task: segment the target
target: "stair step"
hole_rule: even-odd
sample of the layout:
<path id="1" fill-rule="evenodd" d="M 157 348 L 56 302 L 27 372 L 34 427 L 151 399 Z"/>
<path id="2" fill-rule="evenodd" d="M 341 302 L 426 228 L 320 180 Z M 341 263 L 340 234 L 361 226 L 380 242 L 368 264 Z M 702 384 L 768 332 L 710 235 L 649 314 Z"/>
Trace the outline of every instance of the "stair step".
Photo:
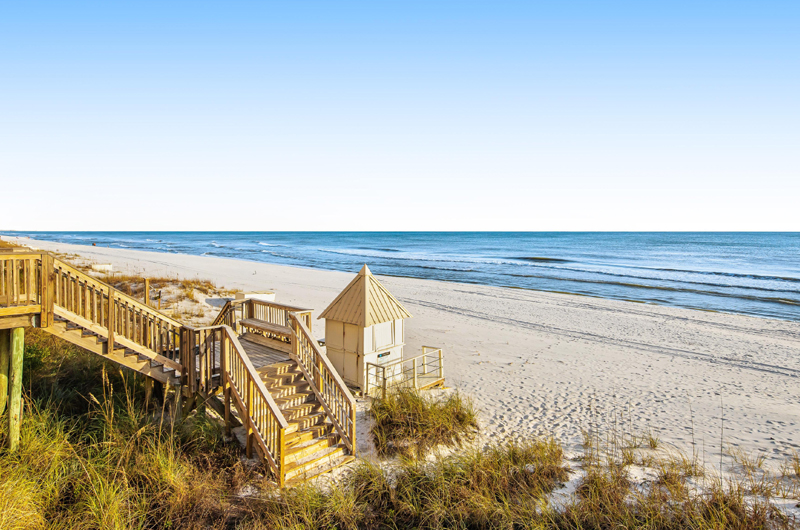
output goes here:
<path id="1" fill-rule="evenodd" d="M 321 467 L 332 462 L 330 461 L 344 455 L 345 450 L 345 446 L 341 444 L 327 448 L 319 453 L 314 453 L 311 457 L 286 465 L 285 480 L 289 480 L 297 477 L 301 477 L 306 480 L 319 474 L 315 468 Z"/>
<path id="2" fill-rule="evenodd" d="M 355 457 L 350 455 L 342 456 L 333 458 L 328 464 L 318 467 L 300 476 L 285 480 L 285 486 L 289 486 L 289 487 L 301 484 L 319 476 L 332 471 L 337 468 L 347 464 L 355 460 Z"/>
<path id="3" fill-rule="evenodd" d="M 314 401 L 316 398 L 315 394 L 311 391 L 305 391 L 296 393 L 283 397 L 274 398 L 276 403 L 280 409 L 292 408 L 302 404 Z"/>
<path id="4" fill-rule="evenodd" d="M 274 399 L 286 397 L 300 393 L 311 392 L 310 387 L 306 381 L 300 381 L 293 384 L 269 387 L 266 387 Z"/>
<path id="5" fill-rule="evenodd" d="M 303 380 L 302 373 L 298 371 L 296 372 L 290 372 L 278 374 L 273 376 L 260 374 L 262 381 L 267 388 L 271 388 L 277 386 L 288 385 Z"/>
<path id="6" fill-rule="evenodd" d="M 259 375 L 272 377 L 277 375 L 289 373 L 293 373 L 297 371 L 297 363 L 291 361 L 282 362 L 273 364 L 257 369 Z"/>
<path id="7" fill-rule="evenodd" d="M 289 447 L 297 446 L 306 442 L 329 434 L 333 432 L 333 424 L 320 422 L 304 429 L 295 431 L 287 435 L 285 443 Z"/>
<path id="8" fill-rule="evenodd" d="M 309 457 L 318 453 L 338 443 L 339 439 L 338 435 L 329 434 L 324 436 L 312 439 L 287 449 L 285 457 L 285 462 L 287 465 Z"/>
<path id="9" fill-rule="evenodd" d="M 287 429 L 287 433 L 299 432 L 320 424 L 325 423 L 327 416 L 319 403 L 313 403 L 317 406 L 309 410 L 305 409 L 294 411 L 287 416 L 285 409 L 283 412 L 289 423 Z"/>

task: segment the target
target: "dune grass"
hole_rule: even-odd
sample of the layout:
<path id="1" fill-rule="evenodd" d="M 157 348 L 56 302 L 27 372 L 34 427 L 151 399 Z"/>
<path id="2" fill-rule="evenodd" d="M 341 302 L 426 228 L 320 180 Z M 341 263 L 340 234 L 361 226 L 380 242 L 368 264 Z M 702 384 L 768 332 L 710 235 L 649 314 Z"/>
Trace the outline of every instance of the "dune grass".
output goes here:
<path id="1" fill-rule="evenodd" d="M 26 341 L 26 399 L 19 452 L 13 453 L 0 448 L 0 528 L 166 528 L 203 527 L 210 522 L 222 523 L 226 518 L 231 494 L 251 474 L 239 460 L 240 447 L 223 443 L 221 426 L 202 416 L 193 416 L 180 424 L 169 423 L 167 414 L 157 414 L 163 419 L 159 422 L 142 409 L 143 382 L 123 373 L 114 365 L 36 330 L 28 330 Z M 0 447 L 6 447 L 7 423 L 0 421 Z"/>
<path id="2" fill-rule="evenodd" d="M 223 439 L 221 425 L 209 417 L 194 414 L 181 423 L 170 423 L 166 402 L 152 415 L 142 410 L 143 384 L 106 361 L 38 331 L 28 329 L 26 346 L 25 405 L 20 450 L 12 454 L 0 448 L 0 529 L 191 528 L 216 529 L 446 529 L 573 529 L 649 528 L 659 530 L 793 528 L 797 526 L 769 503 L 771 489 L 756 497 L 747 481 L 727 482 L 704 476 L 705 488 L 696 490 L 696 471 L 679 457 L 648 462 L 659 470 L 657 479 L 646 485 L 633 485 L 629 470 L 635 465 L 614 447 L 594 446 L 572 468 L 557 440 L 547 438 L 509 441 L 480 448 L 470 447 L 430 459 L 402 458 L 387 466 L 360 460 L 331 486 L 321 482 L 281 491 L 268 481 L 266 469 L 242 461 L 242 448 Z M 394 420 L 383 426 L 395 425 L 403 409 L 413 418 L 399 424 L 403 438 L 432 424 L 427 444 L 456 441 L 439 430 L 449 412 L 461 417 L 457 424 L 471 426 L 475 416 L 468 399 L 456 394 L 435 402 L 424 396 L 399 394 L 392 401 L 374 404 Z M 794 459 L 788 459 L 783 480 L 800 485 Z M 554 503 L 555 495 L 569 481 L 576 492 Z M 0 422 L 0 447 L 5 445 L 5 422 Z M 419 419 L 432 414 L 436 421 Z"/>
<path id="3" fill-rule="evenodd" d="M 456 446 L 473 438 L 478 428 L 477 415 L 470 399 L 457 392 L 453 392 L 441 398 L 434 398 L 429 394 L 413 388 L 400 388 L 391 392 L 383 399 L 377 399 L 372 402 L 369 413 L 375 421 L 371 432 L 377 452 L 383 456 L 400 455 L 406 457 L 419 458 L 425 456 L 434 446 Z"/>

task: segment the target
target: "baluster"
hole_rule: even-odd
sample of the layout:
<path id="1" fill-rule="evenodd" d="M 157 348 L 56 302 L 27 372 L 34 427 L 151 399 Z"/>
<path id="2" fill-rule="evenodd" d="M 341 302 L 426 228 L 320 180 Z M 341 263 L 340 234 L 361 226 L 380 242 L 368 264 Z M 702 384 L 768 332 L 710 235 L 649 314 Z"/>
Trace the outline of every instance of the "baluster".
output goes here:
<path id="1" fill-rule="evenodd" d="M 116 319 L 114 295 L 114 288 L 109 286 L 108 293 L 108 310 L 107 314 L 108 342 L 107 353 L 110 354 L 114 351 L 114 346 L 116 323 Z"/>

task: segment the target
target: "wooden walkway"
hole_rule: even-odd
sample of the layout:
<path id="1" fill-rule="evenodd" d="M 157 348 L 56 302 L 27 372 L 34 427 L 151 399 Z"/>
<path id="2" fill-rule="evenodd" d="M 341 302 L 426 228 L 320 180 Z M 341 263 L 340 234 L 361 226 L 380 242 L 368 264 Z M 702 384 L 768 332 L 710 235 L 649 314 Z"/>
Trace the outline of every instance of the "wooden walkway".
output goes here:
<path id="1" fill-rule="evenodd" d="M 190 327 L 45 253 L 26 250 L 0 253 L 0 340 L 7 340 L 11 350 L 13 381 L 21 381 L 24 327 L 36 327 L 155 380 L 175 387 L 175 412 L 186 414 L 201 400 L 212 403 L 222 398 L 215 409 L 223 414 L 229 432 L 234 406 L 246 430 L 247 457 L 257 451 L 274 476 L 279 486 L 300 482 L 352 460 L 356 448 L 355 400 L 311 333 L 311 310 L 252 299 L 227 302 L 211 326 Z M 20 417 L 12 414 L 9 420 L 9 447 L 14 449 L 19 441 Z M 17 410 L 22 388 L 15 384 L 10 410 Z"/>
<path id="2" fill-rule="evenodd" d="M 272 347 L 273 341 L 256 334 L 250 333 L 245 333 L 239 337 L 239 341 L 256 369 L 284 362 L 287 362 L 291 360 L 290 356 L 285 352 Z"/>

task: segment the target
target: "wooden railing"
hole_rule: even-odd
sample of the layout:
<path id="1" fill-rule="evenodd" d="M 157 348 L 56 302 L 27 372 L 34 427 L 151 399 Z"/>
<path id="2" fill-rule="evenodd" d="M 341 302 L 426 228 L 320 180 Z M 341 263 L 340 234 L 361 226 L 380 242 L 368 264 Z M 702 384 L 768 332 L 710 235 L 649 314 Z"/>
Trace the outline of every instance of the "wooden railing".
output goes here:
<path id="1" fill-rule="evenodd" d="M 211 327 L 191 328 L 118 291 L 108 284 L 87 275 L 45 253 L 21 252 L 1 252 L 0 257 L 0 316 L 38 315 L 40 327 L 50 327 L 56 314 L 108 340 L 108 352 L 113 352 L 115 345 L 133 349 L 178 372 L 188 394 L 210 397 L 222 386 L 226 401 L 225 413 L 229 414 L 231 400 L 236 404 L 247 430 L 247 451 L 249 457 L 255 444 L 283 486 L 285 477 L 286 431 L 289 424 L 259 376 L 232 328 L 242 319 L 252 318 L 285 327 L 291 344 L 291 353 L 346 447 L 354 454 L 356 429 L 355 400 L 311 334 L 311 311 L 282 304 L 250 300 L 228 302 Z"/>
<path id="2" fill-rule="evenodd" d="M 303 318 L 290 312 L 293 335 L 293 349 L 291 356 L 297 363 L 326 413 L 341 437 L 342 441 L 354 455 L 355 451 L 356 425 L 356 414 L 355 401 L 351 393 L 326 355 L 322 353 L 317 342 L 313 337 Z"/>
<path id="3" fill-rule="evenodd" d="M 212 326 L 225 325 L 229 326 L 234 329 L 236 329 L 236 322 L 246 318 L 246 306 L 249 301 L 244 299 L 242 300 L 231 300 L 227 301 L 212 323 Z"/>
<path id="4" fill-rule="evenodd" d="M 48 274 L 42 275 L 42 260 L 50 258 L 39 253 L 15 251 L 0 253 L 0 317 L 38 314 L 42 312 L 42 305 L 48 305 L 52 301 L 46 297 L 51 291 L 47 286 Z"/>
<path id="5" fill-rule="evenodd" d="M 291 327 L 290 314 L 294 313 L 299 316 L 310 330 L 312 325 L 311 310 L 278 303 L 252 299 L 227 301 L 215 319 L 212 325 L 228 325 L 235 329 L 238 321 L 251 318 L 261 320 L 278 326 Z"/>
<path id="6" fill-rule="evenodd" d="M 423 346 L 421 355 L 384 364 L 366 363 L 365 394 L 374 397 L 380 396 L 385 399 L 388 389 L 398 386 L 406 386 L 421 389 L 442 382 L 444 378 L 442 348 Z"/>
<path id="7" fill-rule="evenodd" d="M 180 371 L 179 347 L 181 323 L 153 309 L 97 279 L 93 278 L 54 258 L 52 282 L 54 294 L 54 312 L 60 316 L 68 318 L 107 337 L 108 341 L 108 352 L 113 351 L 114 344 L 118 341 L 124 345 L 128 341 L 141 346 L 172 362 L 164 363 L 169 367 Z"/>
<path id="8" fill-rule="evenodd" d="M 254 441 L 278 479 L 279 484 L 283 486 L 284 475 L 285 433 L 288 423 L 255 369 L 232 328 L 226 325 L 197 328 L 184 327 L 182 339 L 182 357 L 186 365 L 190 390 L 209 397 L 221 384 L 226 401 L 226 416 L 230 412 L 230 400 L 233 400 L 247 429 L 247 455 L 251 458 Z"/>

